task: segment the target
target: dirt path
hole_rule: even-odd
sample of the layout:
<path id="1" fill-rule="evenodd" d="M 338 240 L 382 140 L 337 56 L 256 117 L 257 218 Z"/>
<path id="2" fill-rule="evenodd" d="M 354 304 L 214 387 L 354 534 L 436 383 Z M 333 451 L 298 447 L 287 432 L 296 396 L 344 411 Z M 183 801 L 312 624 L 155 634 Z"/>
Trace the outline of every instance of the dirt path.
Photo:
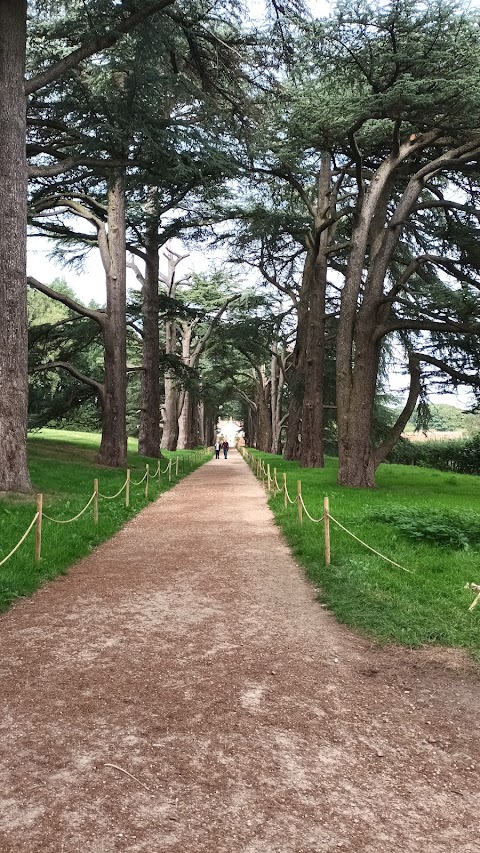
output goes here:
<path id="1" fill-rule="evenodd" d="M 63 577 L 0 617 L 1 727 L 0 750 L 0 853 L 174 853 L 316 853 L 339 850 L 354 853 L 479 853 L 478 678 L 464 668 L 460 654 L 377 649 L 337 623 L 318 604 L 275 527 L 262 490 L 237 453 L 228 459 L 209 462 L 129 523 L 125 529 Z"/>

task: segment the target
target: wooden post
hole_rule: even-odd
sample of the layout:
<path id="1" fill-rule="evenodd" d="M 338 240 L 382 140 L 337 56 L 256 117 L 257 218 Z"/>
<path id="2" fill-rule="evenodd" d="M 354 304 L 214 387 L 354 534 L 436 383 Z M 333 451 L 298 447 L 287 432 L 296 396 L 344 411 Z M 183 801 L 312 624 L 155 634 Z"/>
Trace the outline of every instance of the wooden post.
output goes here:
<path id="1" fill-rule="evenodd" d="M 179 472 L 179 459 L 177 455 L 176 462 L 176 469 L 175 474 L 176 478 L 178 478 Z"/>
<path id="2" fill-rule="evenodd" d="M 301 481 L 297 481 L 297 496 L 298 516 L 300 525 L 304 524 L 303 523 L 302 505 L 301 500 Z"/>
<path id="3" fill-rule="evenodd" d="M 35 560 L 37 563 L 40 562 L 41 552 L 42 530 L 43 499 L 43 495 L 38 493 L 37 497 L 36 506 L 38 514 L 36 525 L 35 552 Z"/>
<path id="4" fill-rule="evenodd" d="M 276 496 L 277 492 L 277 472 L 276 467 L 274 467 L 273 482 L 273 486 L 274 496 Z"/>
<path id="5" fill-rule="evenodd" d="M 286 474 L 284 471 L 283 476 L 283 487 L 284 503 L 284 507 L 287 508 L 287 487 L 286 478 Z"/>
<path id="6" fill-rule="evenodd" d="M 145 489 L 145 498 L 148 498 L 149 480 L 149 465 L 147 462 L 146 466 L 146 470 Z"/>
<path id="7" fill-rule="evenodd" d="M 271 481 L 270 464 L 267 464 L 267 489 L 270 494 L 271 488 Z"/>
<path id="8" fill-rule="evenodd" d="M 170 458 L 168 465 L 168 476 L 169 482 L 171 482 L 172 476 L 172 461 Z"/>
<path id="9" fill-rule="evenodd" d="M 129 507 L 130 484 L 130 469 L 127 469 L 126 478 L 125 500 L 125 507 Z"/>
<path id="10" fill-rule="evenodd" d="M 324 496 L 324 524 L 325 546 L 325 561 L 326 565 L 330 565 L 331 560 L 330 541 L 329 511 L 329 498 Z"/>
<path id="11" fill-rule="evenodd" d="M 98 488 L 98 479 L 94 479 L 94 499 L 93 503 L 94 509 L 94 524 L 98 526 L 98 493 L 99 489 Z"/>
<path id="12" fill-rule="evenodd" d="M 159 486 L 160 488 L 161 480 L 161 469 L 162 457 L 160 457 L 158 467 L 158 478 Z"/>

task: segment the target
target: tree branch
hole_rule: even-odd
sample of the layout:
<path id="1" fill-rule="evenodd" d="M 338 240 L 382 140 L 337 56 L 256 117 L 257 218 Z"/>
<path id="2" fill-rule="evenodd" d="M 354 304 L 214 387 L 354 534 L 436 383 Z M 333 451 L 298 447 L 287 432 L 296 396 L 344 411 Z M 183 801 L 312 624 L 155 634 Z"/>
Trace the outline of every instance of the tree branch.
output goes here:
<path id="1" fill-rule="evenodd" d="M 25 94 L 29 95 L 60 78 L 64 73 L 77 66 L 85 59 L 103 50 L 113 46 L 122 35 L 130 31 L 149 16 L 173 4 L 175 0 L 156 0 L 141 10 L 132 13 L 124 20 L 113 23 L 112 30 L 103 35 L 99 35 L 88 41 L 80 47 L 58 61 L 42 72 L 25 81 Z"/>
<path id="2" fill-rule="evenodd" d="M 374 453 L 375 466 L 378 466 L 386 457 L 400 437 L 415 408 L 421 389 L 420 377 L 421 375 L 416 354 L 409 355 L 410 385 L 409 395 L 404 407 L 398 418 L 385 439 L 376 449 Z"/>
<path id="3" fill-rule="evenodd" d="M 463 384 L 478 386 L 480 386 L 480 377 L 478 375 L 467 374 L 450 367 L 445 361 L 436 358 L 432 356 L 420 353 L 414 353 L 415 358 L 421 361 L 423 361 L 437 367 L 444 372 L 450 375 L 454 379 Z"/>
<path id="4" fill-rule="evenodd" d="M 54 300 L 59 302 L 84 317 L 88 317 L 96 322 L 103 329 L 105 322 L 105 312 L 88 308 L 75 300 L 65 295 L 59 293 L 46 285 L 43 284 L 31 276 L 27 276 L 27 284 L 31 287 L 43 293 Z"/>
<path id="5" fill-rule="evenodd" d="M 55 369 L 62 369 L 66 371 L 81 382 L 95 389 L 103 404 L 104 398 L 104 385 L 96 380 L 84 374 L 68 362 L 55 361 L 34 367 L 28 372 L 33 373 L 42 372 Z"/>

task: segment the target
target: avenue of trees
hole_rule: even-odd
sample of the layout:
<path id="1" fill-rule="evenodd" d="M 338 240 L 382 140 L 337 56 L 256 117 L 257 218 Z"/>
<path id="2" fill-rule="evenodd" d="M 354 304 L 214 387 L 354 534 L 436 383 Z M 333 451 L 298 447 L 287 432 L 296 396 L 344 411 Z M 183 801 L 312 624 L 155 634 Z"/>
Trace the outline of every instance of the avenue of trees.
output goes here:
<path id="1" fill-rule="evenodd" d="M 388 456 L 415 410 L 424 421 L 428 413 L 428 391 L 466 386 L 479 396 L 480 256 L 478 239 L 480 210 L 480 17 L 476 11 L 446 0 L 436 2 L 340 0 L 329 16 L 316 21 L 302 4 L 265 3 L 264 17 L 250 21 L 241 0 L 103 0 L 67 2 L 0 0 L 0 309 L 0 491 L 29 492 L 26 429 L 53 422 L 101 429 L 100 462 L 114 466 L 125 465 L 127 434 L 138 434 L 140 453 L 157 458 L 165 450 L 212 442 L 219 412 L 242 418 L 249 443 L 311 467 L 322 467 L 325 450 L 338 453 L 340 484 L 372 488 L 378 465 Z M 63 281 L 45 282 L 26 274 L 27 229 L 54 245 L 56 256 L 75 266 L 90 252 L 99 253 L 107 303 L 86 305 Z M 402 410 L 388 404 L 388 374 L 392 364 L 403 366 L 409 390 Z M 201 251 L 211 262 L 207 273 L 191 274 L 189 254 Z M 139 287 L 127 293 L 127 269 Z"/>

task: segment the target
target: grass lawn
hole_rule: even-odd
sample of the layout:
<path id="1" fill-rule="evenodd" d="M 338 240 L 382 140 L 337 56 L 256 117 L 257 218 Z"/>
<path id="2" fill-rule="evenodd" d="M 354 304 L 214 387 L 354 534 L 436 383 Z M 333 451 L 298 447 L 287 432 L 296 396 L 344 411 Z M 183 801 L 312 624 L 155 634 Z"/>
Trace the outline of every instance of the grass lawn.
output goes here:
<path id="1" fill-rule="evenodd" d="M 285 462 L 281 457 L 250 451 L 277 469 L 278 482 L 285 471 L 287 475 L 287 487 L 292 498 L 296 496 L 297 480 L 301 480 L 305 505 L 314 519 L 323 516 L 323 496 L 329 496 L 331 515 L 373 548 L 413 572 L 409 574 L 387 563 L 367 550 L 331 522 L 331 566 L 325 566 L 323 524 L 314 524 L 304 517 L 303 526 L 299 525 L 296 506 L 283 507 L 283 494 L 270 499 L 270 505 L 296 556 L 313 582 L 320 588 L 319 597 L 340 620 L 383 642 L 393 641 L 410 646 L 434 644 L 467 648 L 480 660 L 480 606 L 468 613 L 474 594 L 463 589 L 467 582 L 480 583 L 480 477 L 447 473 L 423 468 L 385 464 L 377 471 L 377 490 L 347 489 L 336 484 L 337 460 L 327 459 L 325 469 L 301 469 L 295 462 Z"/>
<path id="2" fill-rule="evenodd" d="M 144 495 L 145 484 L 130 487 L 130 506 L 126 509 L 124 492 L 115 500 L 99 500 L 99 522 L 96 528 L 93 523 L 93 504 L 78 521 L 71 524 L 55 524 L 44 519 L 42 534 L 42 557 L 38 566 L 34 560 L 35 529 L 31 532 L 20 548 L 0 569 L 0 610 L 4 610 L 18 597 L 29 595 L 47 580 L 66 572 L 69 567 L 101 542 L 110 537 L 131 517 L 175 483 L 175 465 L 170 484 L 167 475 L 162 475 L 160 487 L 157 479 L 150 479 L 148 500 Z M 109 495 L 116 493 L 125 481 L 125 470 L 97 466 L 96 457 L 100 442 L 100 434 L 45 429 L 29 436 L 29 464 L 34 492 L 43 494 L 43 507 L 46 514 L 59 519 L 71 518 L 83 508 L 93 492 L 93 480 L 98 477 L 100 492 Z M 36 512 L 35 497 L 1 495 L 0 500 L 0 561 L 8 554 L 22 536 Z M 137 440 L 128 439 L 128 466 L 131 470 L 131 480 L 139 482 L 145 472 L 145 464 L 149 463 L 151 474 L 157 469 L 157 460 L 140 456 L 137 451 Z M 179 457 L 179 479 L 201 464 L 207 458 L 187 451 L 173 453 L 164 452 L 163 471 L 167 466 L 167 459 Z"/>

